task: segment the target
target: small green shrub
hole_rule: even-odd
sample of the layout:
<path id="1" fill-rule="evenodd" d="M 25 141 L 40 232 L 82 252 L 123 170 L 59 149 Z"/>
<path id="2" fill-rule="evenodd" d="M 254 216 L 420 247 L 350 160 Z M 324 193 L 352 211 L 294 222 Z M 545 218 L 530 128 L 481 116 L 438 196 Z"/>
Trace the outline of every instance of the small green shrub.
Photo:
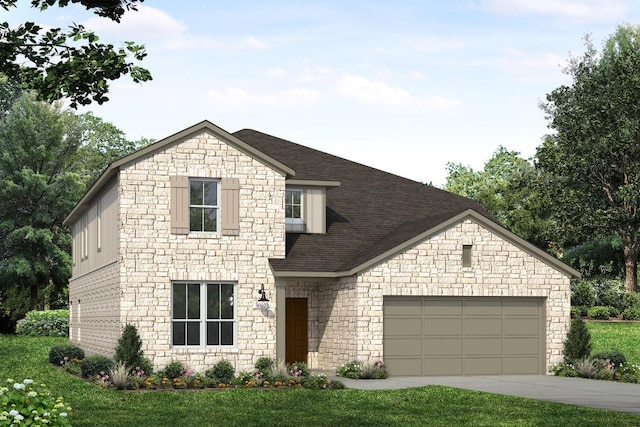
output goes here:
<path id="1" fill-rule="evenodd" d="M 609 316 L 614 318 L 620 316 L 620 310 L 617 308 L 613 306 L 608 306 Z"/>
<path id="2" fill-rule="evenodd" d="M 570 328 L 565 341 L 563 352 L 566 363 L 571 363 L 588 357 L 591 351 L 590 334 L 585 323 L 580 317 L 571 321 Z"/>
<path id="3" fill-rule="evenodd" d="M 356 360 L 348 362 L 343 365 L 336 370 L 336 374 L 341 377 L 348 378 L 357 379 L 361 377 L 362 373 L 362 363 Z"/>
<path id="4" fill-rule="evenodd" d="M 136 365 L 131 368 L 131 373 L 141 376 L 148 376 L 152 375 L 154 370 L 152 362 L 147 358 L 142 357 Z"/>
<path id="5" fill-rule="evenodd" d="M 329 387 L 329 382 L 326 375 L 322 374 L 312 374 L 307 377 L 302 379 L 301 383 L 300 383 L 303 388 L 315 390 L 325 389 Z"/>
<path id="6" fill-rule="evenodd" d="M 623 299 L 623 307 L 625 310 L 631 308 L 636 308 L 640 309 L 640 293 L 636 292 L 625 292 Z"/>
<path id="7" fill-rule="evenodd" d="M 233 379 L 235 374 L 235 370 L 233 366 L 229 361 L 225 360 L 221 360 L 215 364 L 212 369 L 212 373 L 213 377 L 217 379 L 217 381 L 224 383 L 231 383 Z"/>
<path id="8" fill-rule="evenodd" d="M 575 306 L 575 307 L 578 311 L 580 316 L 585 317 L 583 316 L 587 316 L 588 311 L 590 307 L 586 306 Z"/>
<path id="9" fill-rule="evenodd" d="M 640 318 L 640 308 L 636 307 L 631 307 L 625 309 L 622 314 L 622 318 L 625 320 L 639 320 Z"/>
<path id="10" fill-rule="evenodd" d="M 586 306 L 590 307 L 594 305 L 596 300 L 595 292 L 591 283 L 587 281 L 581 281 L 571 285 L 571 305 L 576 306 Z"/>
<path id="11" fill-rule="evenodd" d="M 549 372 L 554 376 L 567 377 L 577 377 L 578 375 L 573 365 L 565 362 L 561 362 L 558 364 L 554 365 L 549 368 Z"/>
<path id="12" fill-rule="evenodd" d="M 69 310 L 64 310 L 33 311 L 28 312 L 25 317 L 17 322 L 16 331 L 17 335 L 36 336 L 69 336 Z"/>
<path id="13" fill-rule="evenodd" d="M 362 364 L 362 370 L 361 374 L 359 378 L 364 379 L 385 379 L 389 376 L 382 361 L 377 361 L 373 363 L 366 363 Z"/>
<path id="14" fill-rule="evenodd" d="M 45 425 L 55 427 L 71 426 L 69 419 L 71 408 L 67 406 L 62 397 L 54 397 L 44 386 L 30 379 L 25 379 L 18 383 L 10 378 L 0 390 L 1 400 L 0 425 L 4 426 L 23 425 Z"/>
<path id="15" fill-rule="evenodd" d="M 604 306 L 594 306 L 588 310 L 588 316 L 590 319 L 601 320 L 608 320 L 610 317 L 609 312 L 609 308 Z"/>
<path id="16" fill-rule="evenodd" d="M 184 364 L 179 361 L 173 360 L 168 363 L 162 372 L 163 376 L 172 380 L 181 377 L 186 374 L 186 370 Z"/>
<path id="17" fill-rule="evenodd" d="M 573 364 L 578 375 L 583 378 L 595 378 L 601 368 L 600 364 L 595 361 L 585 357 L 582 359 L 576 360 Z"/>
<path id="18" fill-rule="evenodd" d="M 613 364 L 617 367 L 621 365 L 626 365 L 627 360 L 623 353 L 617 350 L 607 350 L 592 354 L 590 357 L 593 360 L 608 361 Z"/>
<path id="19" fill-rule="evenodd" d="M 620 310 L 623 308 L 623 299 L 625 291 L 625 285 L 623 280 L 606 279 L 593 284 L 593 287 L 596 294 L 596 305 L 608 306 L 612 306 Z"/>
<path id="20" fill-rule="evenodd" d="M 273 368 L 275 364 L 275 360 L 269 357 L 261 357 L 255 362 L 255 367 L 259 372 L 263 372 L 263 373 L 272 371 Z"/>
<path id="21" fill-rule="evenodd" d="M 144 355 L 142 348 L 142 342 L 134 325 L 128 324 L 125 327 L 117 344 L 114 358 L 116 362 L 121 362 L 130 369 L 134 368 L 135 366 L 139 366 L 140 362 Z"/>
<path id="22" fill-rule="evenodd" d="M 336 380 L 332 381 L 330 381 L 329 384 L 328 388 L 334 390 L 339 390 L 344 389 L 346 388 L 344 384 L 340 381 Z"/>
<path id="23" fill-rule="evenodd" d="M 124 390 L 132 383 L 128 367 L 121 361 L 120 362 L 116 362 L 115 366 L 110 369 L 109 374 L 110 380 L 114 387 L 115 387 L 119 390 Z"/>
<path id="24" fill-rule="evenodd" d="M 570 309 L 570 315 L 571 319 L 574 319 L 581 316 L 580 311 L 581 310 L 577 307 L 573 307 L 573 305 Z"/>
<path id="25" fill-rule="evenodd" d="M 287 368 L 289 375 L 295 378 L 300 379 L 309 377 L 310 371 L 306 363 L 302 362 L 294 362 L 289 364 Z"/>
<path id="26" fill-rule="evenodd" d="M 114 362 L 111 358 L 101 355 L 91 355 L 84 358 L 81 364 L 81 368 L 82 376 L 86 378 L 93 378 L 99 375 L 103 376 L 108 373 L 114 366 Z"/>
<path id="27" fill-rule="evenodd" d="M 65 363 L 67 361 L 74 359 L 84 359 L 85 355 L 84 351 L 79 347 L 73 344 L 69 343 L 65 343 L 63 344 L 55 345 L 51 347 L 49 354 L 49 359 L 50 363 L 58 366 Z"/>

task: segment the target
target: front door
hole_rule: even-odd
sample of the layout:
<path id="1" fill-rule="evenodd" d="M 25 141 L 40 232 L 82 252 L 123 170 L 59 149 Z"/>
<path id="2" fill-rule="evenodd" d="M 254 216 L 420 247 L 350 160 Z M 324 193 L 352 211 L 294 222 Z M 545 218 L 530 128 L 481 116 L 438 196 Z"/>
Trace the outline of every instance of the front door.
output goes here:
<path id="1" fill-rule="evenodd" d="M 303 362 L 307 363 L 308 343 L 308 321 L 307 298 L 286 298 L 286 351 L 285 358 L 287 364 L 295 362 Z"/>

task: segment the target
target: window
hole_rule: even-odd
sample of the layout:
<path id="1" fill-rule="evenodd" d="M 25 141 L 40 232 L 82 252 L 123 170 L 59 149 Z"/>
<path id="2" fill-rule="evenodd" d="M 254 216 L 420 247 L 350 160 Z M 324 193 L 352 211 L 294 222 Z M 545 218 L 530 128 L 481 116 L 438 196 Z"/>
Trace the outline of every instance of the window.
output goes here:
<path id="1" fill-rule="evenodd" d="M 190 191 L 189 216 L 189 230 L 199 232 L 218 232 L 218 214 L 219 210 L 218 201 L 218 180 L 189 179 Z"/>
<path id="2" fill-rule="evenodd" d="M 234 283 L 191 282 L 181 283 L 172 284 L 172 346 L 235 346 L 235 324 Z"/>
<path id="3" fill-rule="evenodd" d="M 291 190 L 286 190 L 285 195 L 285 217 L 287 222 L 294 223 L 302 223 L 302 190 L 293 189 Z"/>
<path id="4" fill-rule="evenodd" d="M 86 214 L 82 217 L 81 224 L 81 258 L 80 256 L 81 261 L 88 259 L 88 217 Z"/>
<path id="5" fill-rule="evenodd" d="M 471 267 L 472 265 L 472 257 L 471 259 L 472 253 L 472 245 L 463 245 L 462 256 L 462 266 L 465 267 Z"/>
<path id="6" fill-rule="evenodd" d="M 98 200 L 97 203 L 96 207 L 97 211 L 96 223 L 97 229 L 97 251 L 100 252 L 101 250 L 101 245 L 102 241 L 101 237 L 102 227 L 102 200 Z"/>

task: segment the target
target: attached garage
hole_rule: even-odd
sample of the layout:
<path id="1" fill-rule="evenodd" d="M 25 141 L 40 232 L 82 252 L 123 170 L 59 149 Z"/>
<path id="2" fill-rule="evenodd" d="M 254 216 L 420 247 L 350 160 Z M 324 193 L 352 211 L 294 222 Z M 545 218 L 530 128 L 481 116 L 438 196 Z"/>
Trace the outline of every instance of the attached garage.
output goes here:
<path id="1" fill-rule="evenodd" d="M 545 374 L 545 298 L 521 297 L 384 297 L 383 339 L 385 363 L 392 375 L 412 375 L 416 376 L 447 375 L 541 374 Z"/>

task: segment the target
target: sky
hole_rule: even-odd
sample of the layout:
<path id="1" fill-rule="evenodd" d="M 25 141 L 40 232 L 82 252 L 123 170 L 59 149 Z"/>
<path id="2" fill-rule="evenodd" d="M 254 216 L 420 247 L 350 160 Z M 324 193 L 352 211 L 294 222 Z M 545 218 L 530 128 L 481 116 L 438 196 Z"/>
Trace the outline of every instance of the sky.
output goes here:
<path id="1" fill-rule="evenodd" d="M 448 163 L 461 164 L 480 171 L 500 145 L 531 159 L 548 132 L 546 116 L 539 106 L 550 91 L 572 80 L 563 71 L 569 58 L 584 53 L 584 37 L 589 33 L 597 48 L 622 24 L 640 24 L 640 3 L 632 0 L 488 0 L 244 1 L 148 0 L 124 16 L 120 24 L 96 16 L 76 5 L 39 12 L 23 0 L 18 8 L 0 12 L 12 25 L 28 20 L 47 26 L 67 26 L 74 21 L 96 31 L 103 41 L 120 46 L 128 39 L 145 45 L 149 56 L 138 64 L 151 70 L 153 81 L 136 85 L 128 76 L 112 83 L 108 103 L 82 108 L 123 130 L 130 139 L 147 138 L 162 139 L 206 119 L 229 132 L 250 128 L 441 188 L 446 182 Z"/>

